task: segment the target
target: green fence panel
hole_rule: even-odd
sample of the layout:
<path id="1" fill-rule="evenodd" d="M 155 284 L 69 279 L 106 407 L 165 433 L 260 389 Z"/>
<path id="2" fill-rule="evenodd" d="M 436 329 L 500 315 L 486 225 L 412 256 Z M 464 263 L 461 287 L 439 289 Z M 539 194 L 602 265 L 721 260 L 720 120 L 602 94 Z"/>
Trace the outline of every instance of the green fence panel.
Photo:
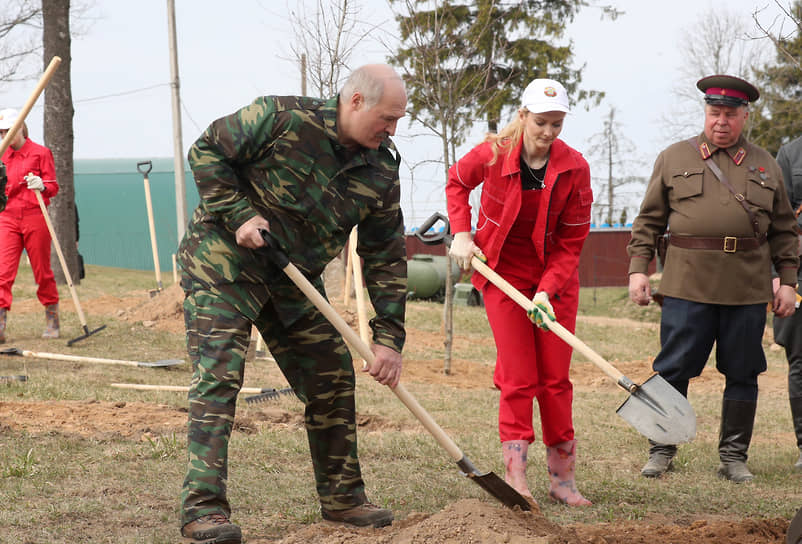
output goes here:
<path id="1" fill-rule="evenodd" d="M 75 161 L 75 197 L 80 227 L 79 250 L 86 263 L 114 267 L 144 270 L 154 270 L 143 175 L 137 171 L 137 163 L 145 159 L 86 159 Z M 164 283 L 170 283 L 169 277 L 172 273 L 172 257 L 178 246 L 175 182 L 172 158 L 151 159 L 153 167 L 148 176 L 150 188 L 160 267 Z M 192 175 L 185 163 L 186 197 L 187 217 L 191 216 L 199 200 Z"/>

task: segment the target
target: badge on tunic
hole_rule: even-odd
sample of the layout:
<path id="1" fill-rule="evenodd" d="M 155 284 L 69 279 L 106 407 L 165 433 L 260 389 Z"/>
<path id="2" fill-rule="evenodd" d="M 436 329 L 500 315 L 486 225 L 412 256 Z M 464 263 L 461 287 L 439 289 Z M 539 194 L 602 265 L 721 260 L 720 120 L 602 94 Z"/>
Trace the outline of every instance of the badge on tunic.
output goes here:
<path id="1" fill-rule="evenodd" d="M 705 160 L 709 158 L 712 154 L 706 142 L 704 142 L 699 145 L 699 150 L 703 159 Z"/>
<path id="2" fill-rule="evenodd" d="M 732 158 L 736 165 L 740 166 L 740 165 L 743 161 L 746 155 L 746 150 L 742 147 L 740 147 L 736 153 Z"/>

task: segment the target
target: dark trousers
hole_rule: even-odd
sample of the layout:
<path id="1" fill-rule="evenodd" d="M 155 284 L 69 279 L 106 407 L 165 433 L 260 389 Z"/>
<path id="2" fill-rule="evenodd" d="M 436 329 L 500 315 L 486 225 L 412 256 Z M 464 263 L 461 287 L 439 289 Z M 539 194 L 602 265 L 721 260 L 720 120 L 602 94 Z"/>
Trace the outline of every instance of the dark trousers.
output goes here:
<path id="1" fill-rule="evenodd" d="M 762 339 L 766 321 L 766 304 L 731 306 L 699 303 L 666 296 L 662 307 L 661 330 L 661 350 L 654 362 L 653 369 L 683 394 L 687 395 L 689 380 L 700 375 L 708 361 L 714 342 L 716 346 L 716 368 L 727 378 L 723 398 L 730 400 L 756 401 L 758 392 L 758 375 L 767 369 Z"/>
<path id="2" fill-rule="evenodd" d="M 789 366 L 788 383 L 789 399 L 802 398 L 802 312 L 798 309 L 791 317 L 785 318 L 774 317 L 774 332 L 775 342 L 784 347 Z"/>

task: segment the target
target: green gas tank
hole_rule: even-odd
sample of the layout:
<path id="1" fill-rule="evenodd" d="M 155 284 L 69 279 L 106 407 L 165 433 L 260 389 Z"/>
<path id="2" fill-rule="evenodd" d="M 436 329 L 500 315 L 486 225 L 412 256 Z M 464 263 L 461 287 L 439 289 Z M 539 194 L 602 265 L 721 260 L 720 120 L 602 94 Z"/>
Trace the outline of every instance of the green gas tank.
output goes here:
<path id="1" fill-rule="evenodd" d="M 441 256 L 422 254 L 415 254 L 407 262 L 408 281 L 407 294 L 408 298 L 422 299 L 442 298 L 444 293 L 446 277 L 448 267 L 447 256 Z M 456 283 L 460 276 L 460 270 L 458 265 L 452 261 L 451 271 L 452 282 Z"/>

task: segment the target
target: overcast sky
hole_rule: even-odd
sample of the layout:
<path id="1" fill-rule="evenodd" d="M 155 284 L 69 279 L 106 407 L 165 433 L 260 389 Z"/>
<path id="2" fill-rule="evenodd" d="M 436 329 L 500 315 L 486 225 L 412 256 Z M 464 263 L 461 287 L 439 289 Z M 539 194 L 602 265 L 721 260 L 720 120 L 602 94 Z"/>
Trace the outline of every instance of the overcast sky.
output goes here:
<path id="1" fill-rule="evenodd" d="M 83 30 L 72 42 L 72 75 L 76 158 L 133 158 L 140 160 L 173 156 L 170 80 L 166 1 L 146 0 L 138 2 L 96 2 L 77 24 Z M 591 137 L 601 131 L 604 117 L 613 105 L 626 137 L 636 144 L 638 154 L 647 162 L 642 175 L 648 176 L 655 156 L 668 142 L 659 122 L 669 112 L 682 58 L 680 52 L 681 33 L 719 3 L 712 0 L 674 0 L 668 3 L 649 0 L 609 0 L 626 13 L 615 21 L 601 20 L 599 10 L 586 8 L 568 28 L 567 37 L 573 41 L 576 67 L 583 66 L 583 88 L 606 91 L 604 103 L 588 113 L 578 108 L 567 120 L 561 138 L 582 152 L 589 147 Z M 251 102 L 255 97 L 266 94 L 300 94 L 301 84 L 297 66 L 289 58 L 293 34 L 285 6 L 297 4 L 286 0 L 239 0 L 227 3 L 209 0 L 176 0 L 176 12 L 184 153 L 208 123 Z M 408 226 L 418 224 L 433 211 L 444 211 L 442 167 L 415 170 L 414 190 L 407 171 L 402 171 L 403 201 Z M 408 165 L 436 158 L 440 145 L 421 135 L 422 129 L 401 121 L 395 141 Z M 380 28 L 373 35 L 392 33 L 396 28 L 386 0 L 353 0 L 362 6 L 361 17 Z M 752 13 L 766 7 L 761 19 L 770 23 L 779 12 L 774 0 L 728 0 L 726 8 L 752 22 Z M 25 82 L 4 87 L 0 93 L 0 107 L 21 107 L 36 83 Z M 388 53 L 374 41 L 365 41 L 351 58 L 353 65 L 384 61 Z M 42 142 L 41 100 L 28 118 L 31 138 Z M 478 127 L 475 137 L 459 151 L 461 155 L 481 139 L 483 127 Z M 701 112 L 698 125 L 688 129 L 688 136 L 701 131 Z M 188 178 L 187 190 L 194 190 Z"/>

